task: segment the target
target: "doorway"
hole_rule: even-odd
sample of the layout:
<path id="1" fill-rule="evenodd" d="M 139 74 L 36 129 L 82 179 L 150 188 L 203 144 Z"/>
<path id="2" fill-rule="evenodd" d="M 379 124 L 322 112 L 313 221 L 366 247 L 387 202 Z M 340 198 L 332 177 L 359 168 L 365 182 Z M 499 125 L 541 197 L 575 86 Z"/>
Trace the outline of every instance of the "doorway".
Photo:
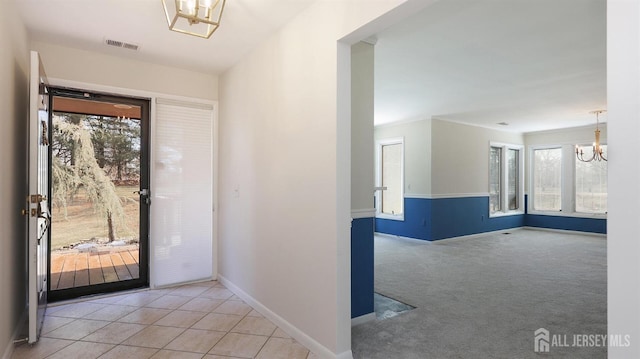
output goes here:
<path id="1" fill-rule="evenodd" d="M 50 104 L 51 112 L 49 123 L 51 143 L 50 157 L 51 169 L 51 228 L 48 279 L 50 301 L 148 286 L 148 244 L 150 195 L 149 178 L 149 99 L 125 97 L 116 95 L 85 92 L 80 90 L 60 88 L 51 88 Z"/>

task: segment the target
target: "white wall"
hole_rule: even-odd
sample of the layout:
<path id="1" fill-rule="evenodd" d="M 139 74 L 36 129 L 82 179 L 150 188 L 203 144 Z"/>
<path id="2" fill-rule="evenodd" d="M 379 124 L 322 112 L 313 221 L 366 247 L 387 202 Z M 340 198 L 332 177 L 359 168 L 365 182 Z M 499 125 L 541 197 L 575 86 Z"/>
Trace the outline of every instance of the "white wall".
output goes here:
<path id="1" fill-rule="evenodd" d="M 499 131 L 439 120 L 433 119 L 432 124 L 432 196 L 466 195 L 488 194 L 489 166 L 489 151 L 490 141 L 518 145 L 524 145 L 524 139 L 521 134 Z"/>
<path id="2" fill-rule="evenodd" d="M 427 196 L 431 195 L 431 163 L 432 153 L 431 146 L 432 142 L 431 127 L 431 120 L 421 120 L 393 125 L 376 126 L 374 134 L 375 140 L 380 140 L 403 137 L 405 150 L 405 175 L 404 180 L 405 192 L 405 196 Z"/>
<path id="3" fill-rule="evenodd" d="M 323 357 L 350 357 L 350 228 L 350 94 L 350 45 L 338 44 L 337 40 L 398 4 L 401 1 L 380 1 L 364 4 L 358 1 L 319 1 L 303 12 L 239 63 L 220 77 L 220 153 L 219 272 L 222 278 L 286 322 L 296 338 Z M 339 84 L 338 73 L 349 75 Z"/>
<path id="4" fill-rule="evenodd" d="M 373 137 L 374 129 L 373 123 L 374 111 L 374 45 L 362 41 L 352 46 L 351 53 L 352 89 L 351 103 L 352 107 L 351 128 L 352 139 L 351 144 L 351 207 L 354 218 L 360 216 L 373 217 L 374 160 L 373 149 L 374 145 Z"/>
<path id="5" fill-rule="evenodd" d="M 32 49 L 39 52 L 46 72 L 49 78 L 61 79 L 71 81 L 97 85 L 137 90 L 209 100 L 214 100 L 218 98 L 218 76 L 166 66 L 117 57 L 99 53 L 71 48 L 48 43 L 35 42 L 31 44 Z"/>
<path id="6" fill-rule="evenodd" d="M 609 348 L 608 353 L 609 358 L 640 358 L 640 282 L 638 278 L 640 274 L 640 162 L 638 158 L 638 139 L 640 135 L 640 54 L 640 5 L 639 1 L 619 0 L 607 0 L 607 75 L 609 160 L 608 165 L 608 219 L 607 254 L 608 276 L 608 334 L 631 334 L 632 348 Z"/>
<path id="7" fill-rule="evenodd" d="M 26 177 L 27 172 L 28 90 L 29 58 L 27 33 L 16 12 L 14 2 L 1 0 L 0 5 L 0 134 L 0 216 L 0 289 L 0 352 L 1 356 L 12 349 L 11 339 L 19 324 L 20 317 L 25 313 L 26 305 L 26 221 L 19 211 L 25 207 L 25 199 L 28 191 Z"/>

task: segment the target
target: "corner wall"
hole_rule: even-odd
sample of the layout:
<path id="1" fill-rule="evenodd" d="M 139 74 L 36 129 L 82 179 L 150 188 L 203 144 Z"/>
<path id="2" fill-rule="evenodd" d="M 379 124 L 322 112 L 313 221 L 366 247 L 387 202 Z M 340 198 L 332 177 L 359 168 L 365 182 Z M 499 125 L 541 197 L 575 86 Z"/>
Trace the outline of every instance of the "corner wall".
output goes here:
<path id="1" fill-rule="evenodd" d="M 12 340 L 15 332 L 23 324 L 19 322 L 26 309 L 26 283 L 27 279 L 26 240 L 26 218 L 20 215 L 21 209 L 25 208 L 25 200 L 28 190 L 27 184 L 28 94 L 29 60 L 28 39 L 25 27 L 16 14 L 14 1 L 1 1 L 0 6 L 0 68 L 0 127 L 0 170 L 3 174 L 0 178 L 0 289 L 0 351 L 0 355 L 9 354 L 13 348 Z"/>
<path id="2" fill-rule="evenodd" d="M 374 174 L 373 142 L 374 125 L 374 44 L 360 42 L 351 46 L 351 197 L 351 318 L 357 318 L 374 313 L 374 221 L 375 211 L 373 202 Z"/>
<path id="3" fill-rule="evenodd" d="M 405 178 L 404 221 L 376 219 L 376 231 L 384 233 L 426 240 L 435 240 L 524 226 L 524 215 L 518 215 L 489 218 L 488 173 L 489 143 L 492 141 L 520 145 L 525 144 L 522 135 L 433 119 L 375 128 L 375 139 L 398 137 L 405 137 Z"/>

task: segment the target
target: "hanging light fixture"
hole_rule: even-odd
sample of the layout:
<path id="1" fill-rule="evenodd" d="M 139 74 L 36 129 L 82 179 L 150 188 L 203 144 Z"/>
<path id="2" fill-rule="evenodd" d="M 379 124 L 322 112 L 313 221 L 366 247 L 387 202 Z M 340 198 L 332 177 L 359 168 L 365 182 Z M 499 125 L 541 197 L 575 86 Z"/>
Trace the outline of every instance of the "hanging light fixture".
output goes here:
<path id="1" fill-rule="evenodd" d="M 168 25 L 170 30 L 199 37 L 208 39 L 219 26 L 220 21 L 226 0 L 162 0 L 163 5 Z"/>
<path id="2" fill-rule="evenodd" d="M 599 115 L 607 110 L 596 110 L 589 113 L 596 113 L 596 120 L 595 141 L 592 146 L 593 153 L 591 157 L 585 159 L 583 150 L 577 144 L 575 147 L 575 152 L 578 160 L 585 162 L 590 162 L 595 160 L 598 161 L 608 161 L 603 154 L 603 150 L 601 146 L 600 140 L 599 119 Z"/>

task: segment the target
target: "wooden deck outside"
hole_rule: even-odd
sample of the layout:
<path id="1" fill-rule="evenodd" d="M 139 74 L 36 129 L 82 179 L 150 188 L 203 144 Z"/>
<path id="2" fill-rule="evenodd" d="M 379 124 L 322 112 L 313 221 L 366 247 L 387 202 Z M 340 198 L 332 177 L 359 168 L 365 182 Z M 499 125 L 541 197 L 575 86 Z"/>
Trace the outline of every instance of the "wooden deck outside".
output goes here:
<path id="1" fill-rule="evenodd" d="M 51 290 L 64 289 L 96 284 L 120 281 L 139 278 L 139 263 L 138 265 L 139 252 L 137 246 L 129 246 L 120 248 L 108 248 L 82 252 L 76 251 L 51 252 Z"/>

